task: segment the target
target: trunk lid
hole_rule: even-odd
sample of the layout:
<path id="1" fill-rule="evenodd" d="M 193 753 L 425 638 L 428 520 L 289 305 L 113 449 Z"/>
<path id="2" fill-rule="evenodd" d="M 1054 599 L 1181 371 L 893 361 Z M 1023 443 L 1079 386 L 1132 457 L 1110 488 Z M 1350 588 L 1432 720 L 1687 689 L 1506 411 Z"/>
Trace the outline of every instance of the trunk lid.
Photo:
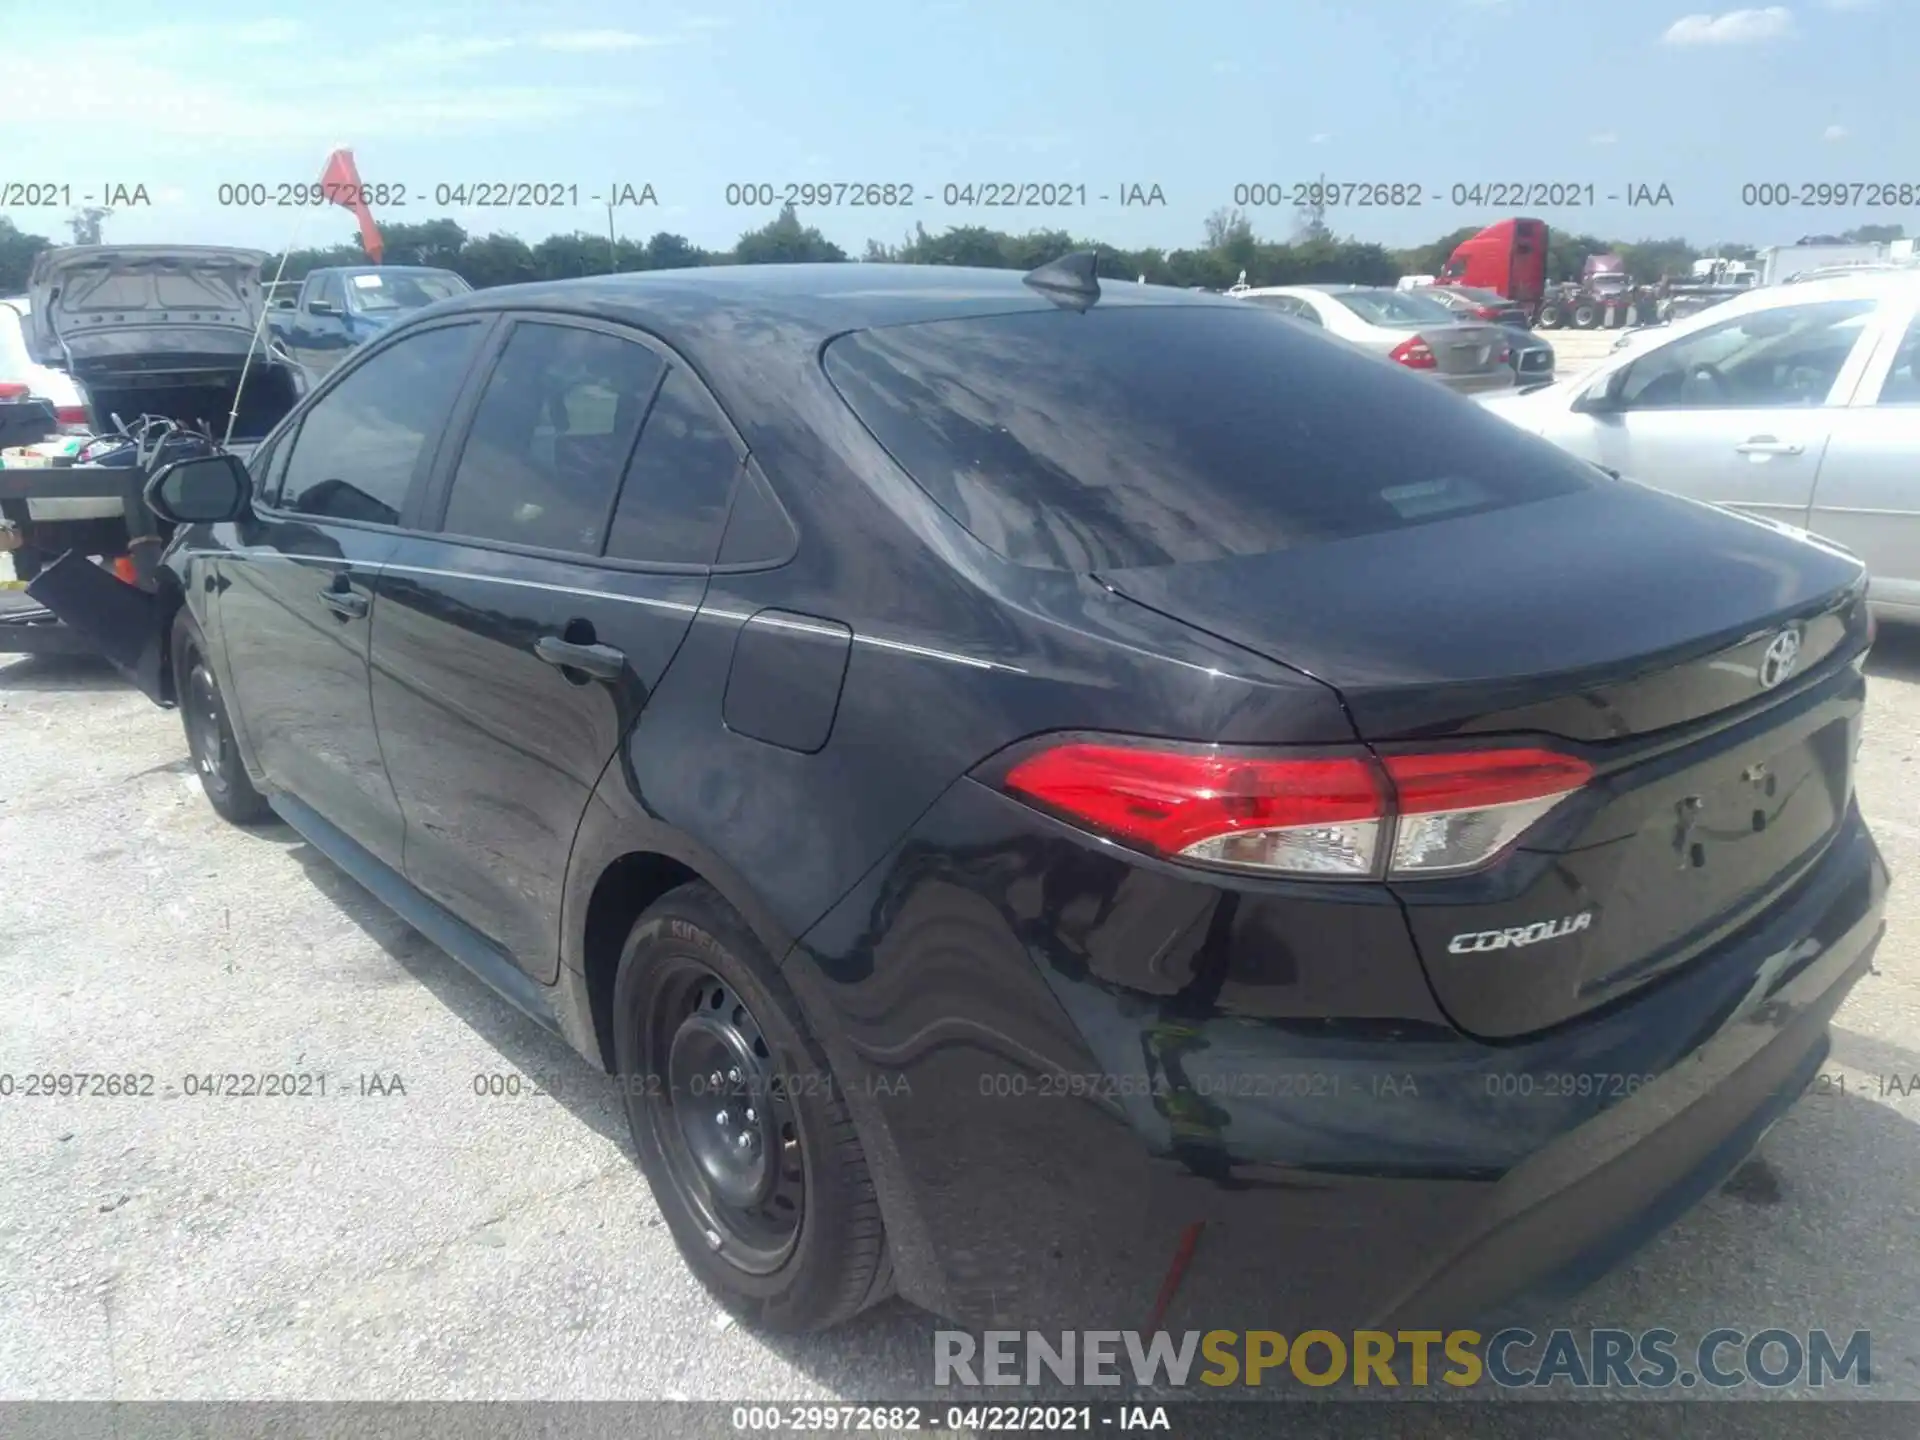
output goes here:
<path id="1" fill-rule="evenodd" d="M 28 281 L 31 307 L 26 326 L 27 347 L 36 361 L 90 380 L 123 374 L 232 368 L 242 362 L 254 340 L 265 307 L 260 271 L 266 252 L 232 246 L 63 246 L 40 252 Z"/>
<path id="2" fill-rule="evenodd" d="M 1845 552 L 1717 509 L 1620 482 L 1510 508 L 1265 555 L 1102 573 L 1117 593 L 1319 677 L 1342 695 L 1360 737 L 1382 753 L 1405 748 L 1474 748 L 1521 737 L 1589 760 L 1595 779 L 1545 817 L 1488 869 L 1456 877 L 1393 882 L 1437 998 L 1463 1030 L 1494 1038 L 1533 1033 L 1612 1000 L 1694 957 L 1766 908 L 1820 855 L 1848 814 L 1864 686 L 1858 663 L 1868 637 L 1861 565 Z"/>
<path id="3" fill-rule="evenodd" d="M 1500 354 L 1508 348 L 1508 339 L 1503 329 L 1494 324 L 1477 322 L 1458 322 L 1450 325 L 1421 326 L 1418 331 L 1433 352 L 1438 373 L 1448 375 L 1466 375 L 1490 372 L 1505 365 Z"/>

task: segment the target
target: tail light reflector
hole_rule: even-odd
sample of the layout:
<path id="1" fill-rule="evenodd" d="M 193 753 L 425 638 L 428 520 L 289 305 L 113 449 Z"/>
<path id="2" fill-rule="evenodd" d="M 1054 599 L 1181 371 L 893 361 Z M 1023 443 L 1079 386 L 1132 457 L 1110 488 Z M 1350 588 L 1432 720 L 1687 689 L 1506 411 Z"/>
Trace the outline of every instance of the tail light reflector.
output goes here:
<path id="1" fill-rule="evenodd" d="M 27 397 L 30 392 L 28 386 L 19 382 L 0 381 L 0 399 L 14 399 Z"/>
<path id="2" fill-rule="evenodd" d="M 1039 750 L 1014 764 L 1000 784 L 1015 796 L 1125 844 L 1171 859 L 1273 874 L 1330 878 L 1422 878 L 1471 870 L 1485 865 L 1592 776 L 1582 760 L 1534 748 L 1393 755 L 1382 761 L 1361 753 L 1296 757 L 1074 741 Z"/>
<path id="3" fill-rule="evenodd" d="M 1389 358 L 1405 367 L 1424 370 L 1436 368 L 1436 360 L 1430 347 L 1420 335 L 1414 335 L 1391 350 Z"/>
<path id="4" fill-rule="evenodd" d="M 55 410 L 55 421 L 63 427 L 77 427 L 84 429 L 89 427 L 87 411 L 84 406 L 58 406 Z"/>

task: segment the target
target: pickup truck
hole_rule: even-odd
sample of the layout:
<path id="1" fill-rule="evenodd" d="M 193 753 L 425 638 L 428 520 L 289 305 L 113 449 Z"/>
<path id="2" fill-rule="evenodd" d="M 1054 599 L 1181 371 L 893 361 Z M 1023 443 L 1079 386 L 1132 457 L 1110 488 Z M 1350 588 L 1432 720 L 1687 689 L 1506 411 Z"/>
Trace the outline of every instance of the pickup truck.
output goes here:
<path id="1" fill-rule="evenodd" d="M 273 295 L 267 319 L 272 333 L 290 353 L 317 378 L 327 373 L 352 349 L 379 334 L 398 319 L 435 302 L 472 290 L 458 274 L 440 268 L 400 266 L 362 266 L 317 268 L 305 277 L 296 296 Z"/>

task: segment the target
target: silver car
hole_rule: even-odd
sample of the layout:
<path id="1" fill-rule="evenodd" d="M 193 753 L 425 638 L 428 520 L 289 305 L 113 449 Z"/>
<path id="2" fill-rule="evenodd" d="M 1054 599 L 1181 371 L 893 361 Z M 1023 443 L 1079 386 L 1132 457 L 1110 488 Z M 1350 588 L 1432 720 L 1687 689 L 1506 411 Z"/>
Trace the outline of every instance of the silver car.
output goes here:
<path id="1" fill-rule="evenodd" d="M 1516 382 L 1510 362 L 1511 337 L 1500 324 L 1462 320 L 1443 304 L 1415 291 L 1345 285 L 1307 285 L 1254 288 L 1232 292 L 1244 299 L 1317 326 L 1361 348 L 1413 370 L 1427 373 L 1457 392 L 1476 393 L 1513 388 Z"/>
<path id="2" fill-rule="evenodd" d="M 1532 393 L 1488 398 L 1487 408 L 1578 455 L 1642 483 L 1796 525 L 1850 549 L 1868 565 L 1876 609 L 1888 618 L 1920 622 L 1920 273 L 1901 271 L 1853 275 L 1757 289 L 1661 329 L 1610 355 L 1591 371 Z"/>

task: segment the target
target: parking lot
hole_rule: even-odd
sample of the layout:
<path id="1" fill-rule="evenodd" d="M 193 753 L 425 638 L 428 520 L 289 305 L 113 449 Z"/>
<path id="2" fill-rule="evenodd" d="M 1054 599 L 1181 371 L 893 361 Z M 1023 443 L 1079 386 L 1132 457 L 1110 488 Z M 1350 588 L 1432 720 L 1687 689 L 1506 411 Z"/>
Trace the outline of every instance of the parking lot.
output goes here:
<path id="1" fill-rule="evenodd" d="M 10 1097 L 0 1110 L 0 1395 L 13 1398 L 873 1398 L 930 1394 L 933 1319 L 895 1301 L 824 1338 L 772 1341 L 733 1327 L 684 1269 L 635 1167 L 619 1103 L 591 1071 L 281 826 L 245 833 L 215 817 L 190 770 L 180 727 L 96 662 L 0 658 L 0 974 L 10 995 L 0 1074 L 99 1072 L 157 1077 L 153 1094 L 81 1100 Z M 1873 1394 L 1920 1399 L 1920 1249 L 1920 904 L 1904 881 L 1920 862 L 1920 632 L 1887 629 L 1876 652 L 1858 790 L 1896 880 L 1878 967 L 1846 1004 L 1823 1078 L 1730 1186 L 1549 1324 L 1703 1333 L 1720 1325 L 1873 1332 Z M 192 1096 L 190 1077 L 250 1073 L 325 1076 L 324 1094 L 269 1099 Z M 1603 353 L 1612 335 L 1555 335 L 1564 372 Z M 1454 1433 L 1507 1434 L 1511 1420 L 1488 1411 L 1451 1427 Z"/>

